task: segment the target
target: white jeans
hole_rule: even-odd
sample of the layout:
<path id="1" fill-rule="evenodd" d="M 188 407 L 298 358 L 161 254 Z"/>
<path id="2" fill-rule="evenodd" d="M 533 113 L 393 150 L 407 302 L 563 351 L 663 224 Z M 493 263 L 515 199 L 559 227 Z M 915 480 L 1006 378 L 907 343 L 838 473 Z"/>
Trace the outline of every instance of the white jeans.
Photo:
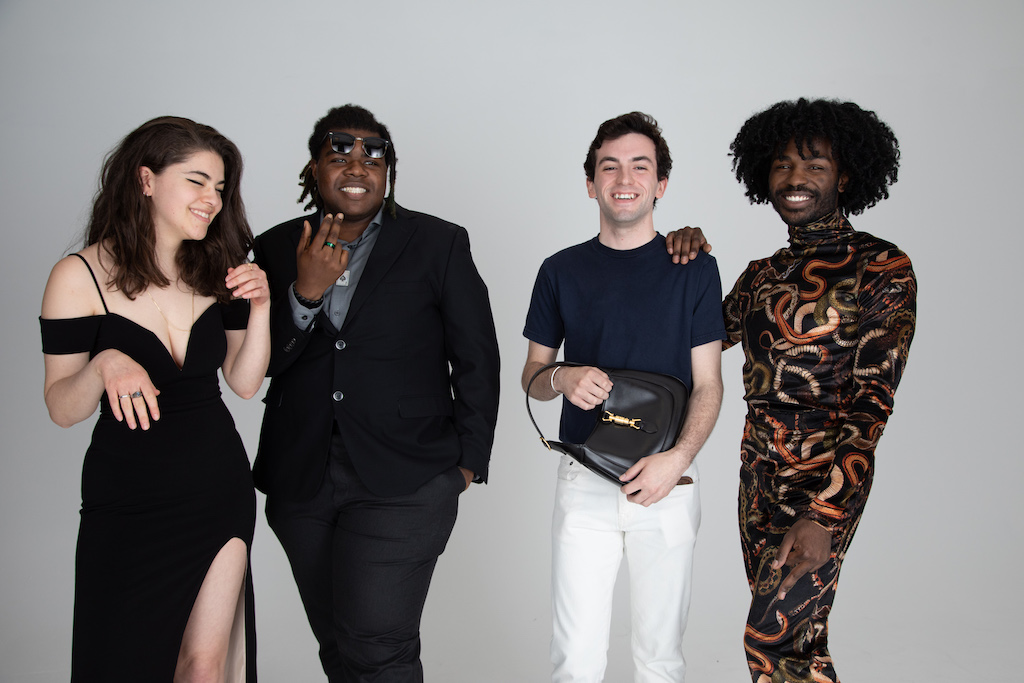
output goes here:
<path id="1" fill-rule="evenodd" d="M 700 521 L 699 481 L 695 463 L 687 472 L 694 484 L 677 486 L 667 497 L 647 508 L 629 501 L 619 489 L 564 455 L 559 467 L 552 535 L 553 546 L 552 593 L 553 623 L 552 655 L 554 683 L 601 683 L 606 667 L 614 585 L 623 553 L 629 563 L 632 641 L 636 683 L 679 683 L 686 677 L 681 644 L 690 602 L 693 552 Z"/>

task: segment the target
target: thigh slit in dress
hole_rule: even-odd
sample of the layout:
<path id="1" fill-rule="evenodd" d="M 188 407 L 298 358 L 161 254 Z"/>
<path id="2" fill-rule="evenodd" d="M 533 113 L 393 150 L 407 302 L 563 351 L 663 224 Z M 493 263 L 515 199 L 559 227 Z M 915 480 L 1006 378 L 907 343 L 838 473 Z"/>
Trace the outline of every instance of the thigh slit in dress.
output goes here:
<path id="1" fill-rule="evenodd" d="M 242 539 L 250 552 L 255 522 L 255 498 L 249 463 L 232 418 L 222 400 L 217 372 L 227 352 L 225 329 L 245 329 L 248 305 L 241 301 L 226 305 L 215 303 L 194 322 L 181 369 L 157 336 L 133 321 L 113 313 L 79 318 L 41 321 L 44 354 L 89 352 L 91 357 L 106 349 L 118 349 L 142 365 L 159 391 L 160 418 L 147 431 L 130 429 L 113 417 L 106 395 L 101 400 L 101 411 L 83 464 L 81 521 L 77 549 L 72 664 L 72 681 L 172 681 L 187 619 L 214 557 L 234 537 Z M 251 570 L 247 567 L 244 589 L 244 658 L 246 683 L 255 683 L 255 634 Z M 229 653 L 229 661 L 237 660 L 241 653 Z"/>

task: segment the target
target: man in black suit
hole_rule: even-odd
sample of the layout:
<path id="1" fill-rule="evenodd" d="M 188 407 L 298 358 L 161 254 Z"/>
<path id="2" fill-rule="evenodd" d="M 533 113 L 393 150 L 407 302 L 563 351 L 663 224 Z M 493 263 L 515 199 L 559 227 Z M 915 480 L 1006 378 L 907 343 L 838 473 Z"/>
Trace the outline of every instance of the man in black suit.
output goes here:
<path id="1" fill-rule="evenodd" d="M 421 682 L 419 623 L 433 569 L 454 525 L 459 495 L 472 481 L 485 482 L 497 415 L 499 362 L 495 331 L 486 288 L 472 261 L 466 229 L 394 204 L 396 151 L 388 129 L 363 107 L 348 105 L 330 110 L 316 125 L 309 141 L 311 160 L 302 175 L 303 194 L 318 213 L 285 222 L 256 238 L 255 259 L 268 274 L 273 297 L 271 379 L 254 475 L 257 487 L 267 494 L 266 518 L 285 548 L 330 681 Z"/>

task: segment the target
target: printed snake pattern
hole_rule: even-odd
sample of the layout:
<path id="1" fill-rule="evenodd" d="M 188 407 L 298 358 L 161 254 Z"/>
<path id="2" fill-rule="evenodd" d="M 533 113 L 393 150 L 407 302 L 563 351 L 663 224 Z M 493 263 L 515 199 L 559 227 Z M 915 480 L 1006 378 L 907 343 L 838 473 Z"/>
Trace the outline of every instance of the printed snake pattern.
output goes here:
<path id="1" fill-rule="evenodd" d="M 744 639 L 754 683 L 829 683 L 837 680 L 827 648 L 827 623 L 841 564 L 856 529 L 871 486 L 875 449 L 892 409 L 894 394 L 904 369 L 915 328 L 917 283 L 908 256 L 892 244 L 855 230 L 839 211 L 820 221 L 790 229 L 790 246 L 765 259 L 751 262 L 723 303 L 728 336 L 726 347 L 742 342 L 745 358 L 743 372 L 748 412 L 742 441 L 739 513 L 742 547 L 753 598 Z M 811 520 L 832 531 L 832 556 L 824 566 L 800 579 L 782 602 L 775 598 L 784 570 L 772 570 L 771 563 L 786 532 L 799 517 Z"/>

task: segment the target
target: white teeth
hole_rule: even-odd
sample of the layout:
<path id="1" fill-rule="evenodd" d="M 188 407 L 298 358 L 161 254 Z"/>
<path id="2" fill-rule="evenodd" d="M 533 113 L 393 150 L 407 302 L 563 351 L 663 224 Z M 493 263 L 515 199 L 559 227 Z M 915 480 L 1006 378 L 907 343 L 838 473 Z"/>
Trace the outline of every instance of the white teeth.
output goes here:
<path id="1" fill-rule="evenodd" d="M 347 193 L 352 193 L 359 194 L 366 193 L 367 190 L 365 188 L 353 187 L 344 187 L 340 190 Z"/>
<path id="2" fill-rule="evenodd" d="M 613 194 L 613 199 L 634 199 L 638 196 L 635 194 Z"/>
<path id="3" fill-rule="evenodd" d="M 196 210 L 192 210 L 193 212 L 194 213 L 204 218 L 208 219 L 211 215 L 208 213 Z"/>

